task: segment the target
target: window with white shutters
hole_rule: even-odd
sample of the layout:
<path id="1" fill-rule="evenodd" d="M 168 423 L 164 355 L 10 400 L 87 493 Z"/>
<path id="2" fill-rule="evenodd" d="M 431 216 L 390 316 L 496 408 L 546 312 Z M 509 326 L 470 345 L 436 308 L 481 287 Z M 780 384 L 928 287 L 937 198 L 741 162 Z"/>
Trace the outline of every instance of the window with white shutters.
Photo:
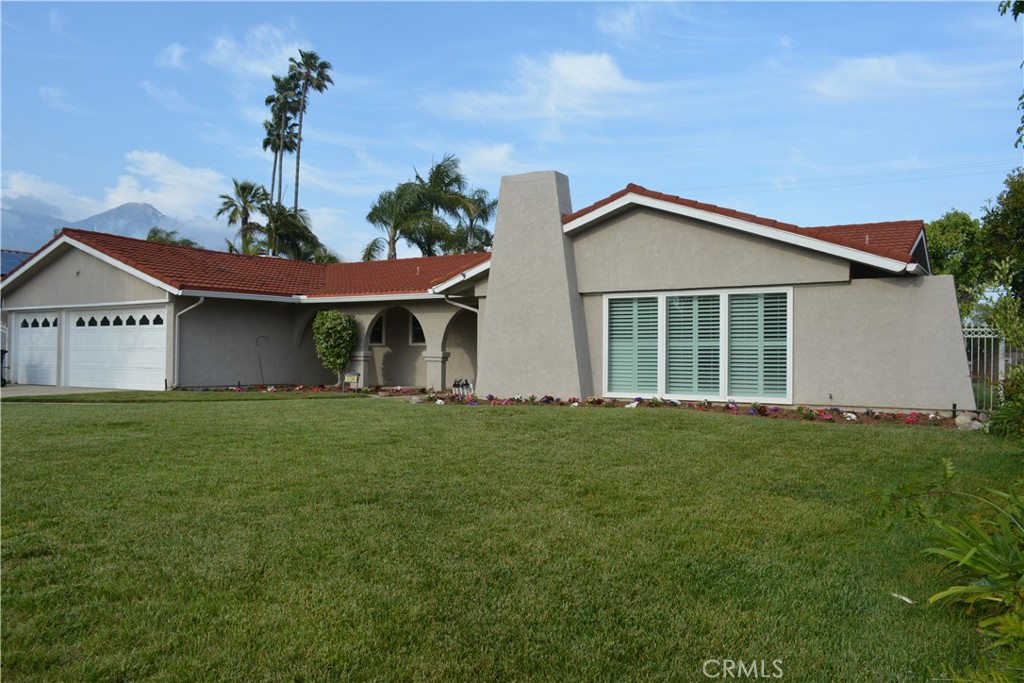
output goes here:
<path id="1" fill-rule="evenodd" d="M 609 296 L 606 300 L 606 391 L 613 396 L 659 396 L 692 398 L 788 401 L 790 396 L 791 351 L 790 326 L 791 293 L 789 289 L 762 291 L 725 291 L 628 296 Z"/>

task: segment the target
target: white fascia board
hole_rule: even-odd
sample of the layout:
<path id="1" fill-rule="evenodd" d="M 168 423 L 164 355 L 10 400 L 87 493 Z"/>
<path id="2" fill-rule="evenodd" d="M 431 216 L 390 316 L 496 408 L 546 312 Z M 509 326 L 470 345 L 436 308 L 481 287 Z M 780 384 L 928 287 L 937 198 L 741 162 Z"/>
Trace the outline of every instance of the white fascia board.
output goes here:
<path id="1" fill-rule="evenodd" d="M 832 243 L 807 235 L 802 235 L 761 225 L 647 196 L 630 193 L 571 221 L 563 226 L 563 232 L 568 235 L 578 232 L 591 223 L 635 205 L 642 206 L 734 229 L 867 265 L 890 272 L 897 273 L 906 271 L 908 264 L 898 260 L 875 255 L 852 248 Z"/>
<path id="2" fill-rule="evenodd" d="M 324 303 L 354 303 L 429 300 L 443 300 L 444 296 L 428 292 L 423 293 L 378 295 L 373 294 L 363 295 L 335 296 L 309 296 L 305 295 L 299 296 L 295 300 L 301 303 L 317 304 Z"/>
<path id="3" fill-rule="evenodd" d="M 112 302 L 73 304 L 56 304 L 10 307 L 5 307 L 3 311 L 61 310 L 94 309 L 107 309 L 132 307 L 164 305 L 168 303 L 170 297 L 163 299 L 158 299 Z"/>
<path id="4" fill-rule="evenodd" d="M 465 282 L 481 274 L 489 271 L 491 260 L 489 259 L 457 275 L 428 290 L 430 293 L 439 294 L 457 285 Z"/>
<path id="5" fill-rule="evenodd" d="M 180 290 L 176 294 L 181 296 L 241 300 L 257 301 L 281 303 L 299 303 L 302 297 L 295 295 L 280 296 L 274 295 L 262 295 L 245 293 L 199 290 Z"/>

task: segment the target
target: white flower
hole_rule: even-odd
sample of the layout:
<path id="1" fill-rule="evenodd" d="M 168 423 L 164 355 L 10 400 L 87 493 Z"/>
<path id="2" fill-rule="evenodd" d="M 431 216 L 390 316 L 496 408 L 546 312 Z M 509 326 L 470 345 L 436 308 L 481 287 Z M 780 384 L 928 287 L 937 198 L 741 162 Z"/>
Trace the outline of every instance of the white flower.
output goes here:
<path id="1" fill-rule="evenodd" d="M 639 404 L 635 401 L 623 406 L 626 408 L 636 408 Z"/>
<path id="2" fill-rule="evenodd" d="M 856 414 L 852 412 L 849 412 L 844 414 L 845 419 L 848 421 L 855 421 L 858 419 Z"/>
<path id="3" fill-rule="evenodd" d="M 931 421 L 936 421 L 940 419 L 940 418 L 937 414 L 933 413 L 929 414 L 928 419 Z"/>
<path id="4" fill-rule="evenodd" d="M 435 405 L 444 405 L 445 403 L 446 402 L 442 399 L 437 399 L 435 403 L 437 404 Z"/>
<path id="5" fill-rule="evenodd" d="M 569 406 L 574 408 L 579 406 L 579 402 L 574 402 Z"/>

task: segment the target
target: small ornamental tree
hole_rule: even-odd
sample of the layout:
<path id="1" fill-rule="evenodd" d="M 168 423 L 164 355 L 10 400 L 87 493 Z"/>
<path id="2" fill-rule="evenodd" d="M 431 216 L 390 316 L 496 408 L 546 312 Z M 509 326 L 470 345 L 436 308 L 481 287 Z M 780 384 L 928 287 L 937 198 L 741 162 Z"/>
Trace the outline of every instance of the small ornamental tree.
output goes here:
<path id="1" fill-rule="evenodd" d="M 355 319 L 352 315 L 335 310 L 324 310 L 317 313 L 313 323 L 313 335 L 316 353 L 325 368 L 337 374 L 337 387 L 342 385 L 342 371 L 348 363 L 352 352 L 356 345 L 358 337 L 358 331 Z"/>

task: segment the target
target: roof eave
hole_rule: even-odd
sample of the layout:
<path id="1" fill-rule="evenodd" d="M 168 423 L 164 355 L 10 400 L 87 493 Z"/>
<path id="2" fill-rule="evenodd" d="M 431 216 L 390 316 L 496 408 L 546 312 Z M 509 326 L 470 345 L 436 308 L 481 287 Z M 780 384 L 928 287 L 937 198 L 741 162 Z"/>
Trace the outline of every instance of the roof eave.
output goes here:
<path id="1" fill-rule="evenodd" d="M 427 291 L 436 294 L 441 294 L 458 285 L 466 283 L 475 278 L 489 271 L 491 260 L 489 259 L 479 264 L 456 275 L 429 289 Z"/>
<path id="2" fill-rule="evenodd" d="M 359 303 L 385 301 L 399 301 L 434 300 L 443 299 L 443 296 L 428 291 L 424 292 L 377 294 L 323 295 L 300 295 L 295 297 L 295 301 L 306 304 L 339 303 Z"/>
<path id="3" fill-rule="evenodd" d="M 590 225 L 635 206 L 641 206 L 699 220 L 834 256 L 893 273 L 912 272 L 907 262 L 866 252 L 813 237 L 771 227 L 631 192 L 566 223 L 563 227 L 563 232 L 570 236 L 578 233 Z"/>

